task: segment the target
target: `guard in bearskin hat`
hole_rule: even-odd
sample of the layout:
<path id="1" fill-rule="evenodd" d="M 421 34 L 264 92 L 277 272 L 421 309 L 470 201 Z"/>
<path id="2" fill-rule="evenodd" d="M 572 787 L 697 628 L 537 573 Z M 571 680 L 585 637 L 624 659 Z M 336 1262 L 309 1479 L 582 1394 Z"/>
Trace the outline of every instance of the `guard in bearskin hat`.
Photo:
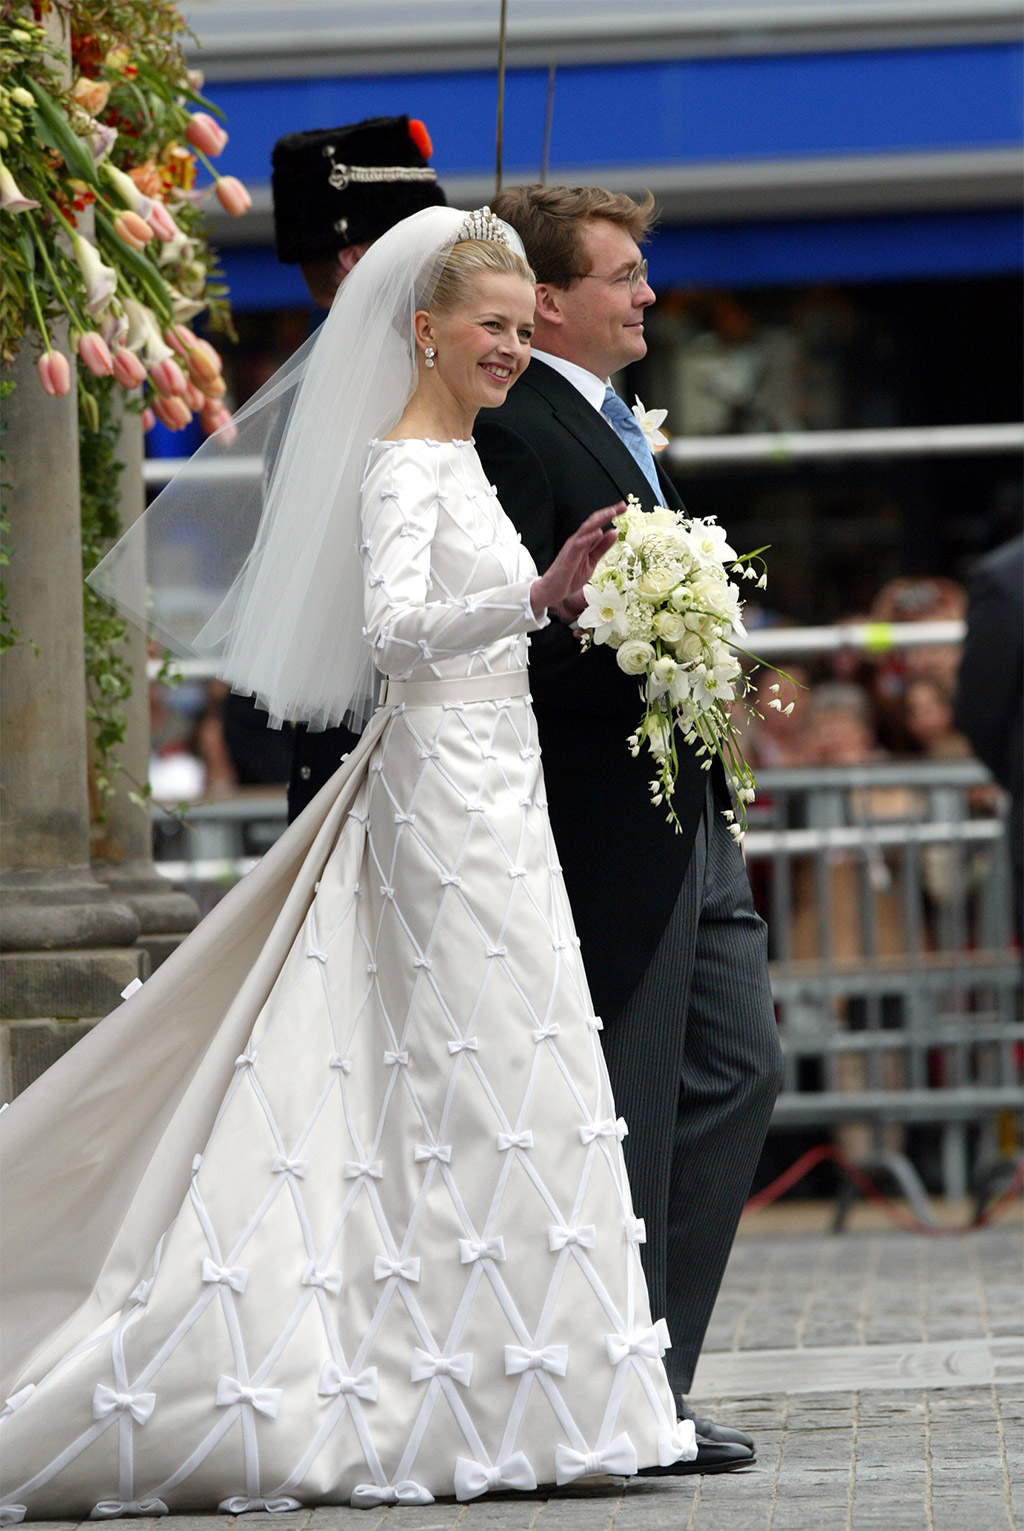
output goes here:
<path id="1" fill-rule="evenodd" d="M 373 118 L 336 128 L 293 133 L 279 139 L 272 150 L 272 190 L 277 257 L 285 264 L 299 264 L 314 301 L 322 308 L 329 308 L 338 285 L 369 245 L 399 221 L 425 207 L 447 203 L 430 163 L 432 144 L 423 122 L 403 116 Z"/>

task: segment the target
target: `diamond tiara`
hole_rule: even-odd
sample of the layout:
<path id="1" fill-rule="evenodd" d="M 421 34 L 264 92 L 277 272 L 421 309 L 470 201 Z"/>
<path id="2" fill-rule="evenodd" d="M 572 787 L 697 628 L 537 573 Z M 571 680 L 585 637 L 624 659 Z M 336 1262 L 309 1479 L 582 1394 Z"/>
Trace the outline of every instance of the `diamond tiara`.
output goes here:
<path id="1" fill-rule="evenodd" d="M 485 206 L 470 213 L 458 230 L 457 241 L 472 239 L 490 240 L 506 245 L 510 244 L 506 227 L 489 207 Z"/>

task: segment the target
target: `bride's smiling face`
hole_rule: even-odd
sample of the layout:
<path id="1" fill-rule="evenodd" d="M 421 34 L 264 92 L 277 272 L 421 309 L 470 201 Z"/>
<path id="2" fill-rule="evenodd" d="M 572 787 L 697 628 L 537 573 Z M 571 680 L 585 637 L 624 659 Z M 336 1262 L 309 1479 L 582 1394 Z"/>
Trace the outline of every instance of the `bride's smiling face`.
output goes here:
<path id="1" fill-rule="evenodd" d="M 458 407 L 471 412 L 501 405 L 513 381 L 521 374 L 530 360 L 530 341 L 534 326 L 535 290 L 533 284 L 516 275 L 502 272 L 483 272 L 470 279 L 464 300 L 449 312 L 417 314 L 417 344 L 422 358 L 427 346 L 434 347 L 434 367 L 420 374 L 435 388 L 441 388 Z"/>

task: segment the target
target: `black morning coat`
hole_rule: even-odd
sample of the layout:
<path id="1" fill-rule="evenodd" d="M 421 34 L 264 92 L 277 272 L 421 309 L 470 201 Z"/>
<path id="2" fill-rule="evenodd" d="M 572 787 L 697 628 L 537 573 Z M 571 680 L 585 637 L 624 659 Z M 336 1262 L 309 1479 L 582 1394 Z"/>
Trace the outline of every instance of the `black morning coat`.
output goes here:
<path id="1" fill-rule="evenodd" d="M 651 960 L 678 896 L 706 799 L 707 777 L 692 750 L 680 741 L 680 768 L 674 803 L 684 831 L 678 834 L 649 799 L 654 760 L 645 747 L 635 759 L 626 744 L 640 720 L 642 705 L 638 680 L 619 671 L 613 650 L 598 645 L 585 654 L 569 626 L 554 620 L 531 638 L 529 666 L 553 832 L 581 944 L 581 951 L 597 1013 L 613 1019 L 629 998 Z M 653 491 L 631 453 L 591 404 L 556 370 L 535 358 L 500 408 L 479 413 L 473 433 L 484 470 L 540 570 L 546 569 L 563 543 L 592 511 L 634 495 L 647 510 L 653 508 Z M 657 465 L 665 507 L 685 508 L 666 472 Z M 712 777 L 718 808 L 729 807 L 724 774 L 716 762 Z"/>

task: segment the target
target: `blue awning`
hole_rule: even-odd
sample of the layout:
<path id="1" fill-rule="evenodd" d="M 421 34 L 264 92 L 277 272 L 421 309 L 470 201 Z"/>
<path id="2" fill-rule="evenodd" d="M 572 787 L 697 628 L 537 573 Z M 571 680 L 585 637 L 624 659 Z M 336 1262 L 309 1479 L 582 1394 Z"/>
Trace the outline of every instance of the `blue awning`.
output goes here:
<path id="1" fill-rule="evenodd" d="M 562 66 L 558 70 L 551 149 L 551 181 L 557 181 L 559 165 L 582 168 L 944 150 L 1017 147 L 1024 133 L 1024 49 L 1014 42 L 976 45 L 717 58 L 689 58 L 615 65 Z M 272 142 L 286 132 L 330 126 L 371 116 L 404 113 L 424 120 L 432 137 L 439 176 L 489 170 L 493 164 L 496 81 L 493 71 L 218 82 L 208 92 L 225 113 L 232 138 L 222 160 L 224 169 L 260 184 L 268 180 Z M 506 86 L 505 161 L 507 180 L 535 179 L 540 165 L 547 79 L 544 69 L 510 70 Z"/>

